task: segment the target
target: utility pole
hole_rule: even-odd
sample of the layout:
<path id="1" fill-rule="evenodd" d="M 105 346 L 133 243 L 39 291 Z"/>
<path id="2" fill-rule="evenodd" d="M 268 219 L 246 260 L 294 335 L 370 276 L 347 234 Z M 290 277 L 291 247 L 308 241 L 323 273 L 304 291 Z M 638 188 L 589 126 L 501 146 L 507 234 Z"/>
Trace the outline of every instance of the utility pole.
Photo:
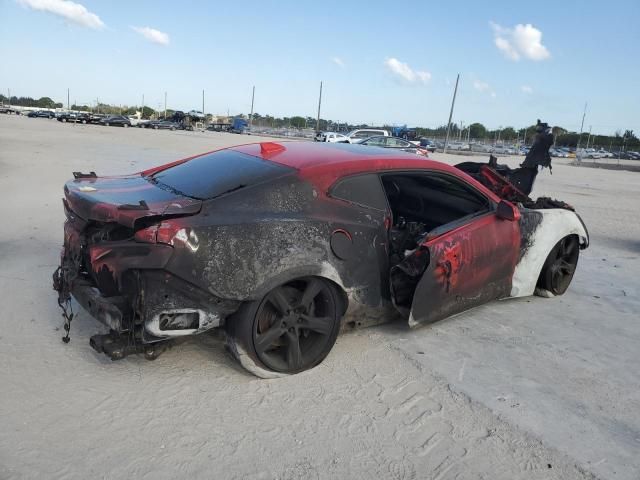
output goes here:
<path id="1" fill-rule="evenodd" d="M 205 115 L 205 91 L 203 88 L 202 93 L 202 114 Z"/>
<path id="2" fill-rule="evenodd" d="M 69 112 L 70 108 L 70 91 L 68 87 L 67 92 L 67 109 Z"/>
<path id="3" fill-rule="evenodd" d="M 589 146 L 589 145 L 591 137 L 592 126 L 590 124 L 588 137 L 586 149 L 587 148 L 588 150 Z"/>
<path id="4" fill-rule="evenodd" d="M 470 144 L 470 126 L 468 126 L 467 129 L 467 144 Z"/>
<path id="5" fill-rule="evenodd" d="M 166 121 L 167 109 L 167 93 L 165 90 L 164 97 L 164 118 Z"/>
<path id="6" fill-rule="evenodd" d="M 252 90 L 251 111 L 249 119 L 249 124 L 250 128 L 252 126 L 252 122 L 254 106 L 255 88 L 253 85 Z"/>
<path id="7" fill-rule="evenodd" d="M 321 110 L 322 92 L 323 83 L 321 80 L 320 85 L 319 99 L 318 106 L 317 119 L 316 128 L 316 132 L 320 132 L 320 114 Z"/>
<path id="8" fill-rule="evenodd" d="M 142 104 L 141 117 L 141 121 L 144 117 L 144 94 L 142 94 Z"/>
<path id="9" fill-rule="evenodd" d="M 500 141 L 501 129 L 503 127 L 499 126 L 498 129 L 497 139 L 497 143 L 501 142 Z"/>
<path id="10" fill-rule="evenodd" d="M 582 120 L 581 125 L 580 132 L 577 143 L 576 150 L 576 158 L 577 156 L 579 160 L 580 159 L 579 154 L 579 149 L 581 141 L 581 137 L 583 130 L 587 107 L 587 102 L 585 102 L 585 103 Z"/>
<path id="11" fill-rule="evenodd" d="M 450 131 L 451 123 L 452 116 L 454 108 L 458 85 L 460 73 L 459 75 L 458 73 L 457 77 L 453 95 L 448 123 L 443 153 L 447 153 L 446 152 L 448 145 Z"/>
<path id="12" fill-rule="evenodd" d="M 9 87 L 8 89 L 8 104 L 10 108 L 11 105 L 11 92 Z"/>

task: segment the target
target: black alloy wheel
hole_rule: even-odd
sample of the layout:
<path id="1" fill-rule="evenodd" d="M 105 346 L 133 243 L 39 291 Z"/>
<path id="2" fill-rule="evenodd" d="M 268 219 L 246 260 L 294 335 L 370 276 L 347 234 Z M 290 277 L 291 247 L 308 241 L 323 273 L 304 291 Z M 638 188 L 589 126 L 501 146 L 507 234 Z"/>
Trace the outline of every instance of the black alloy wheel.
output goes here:
<path id="1" fill-rule="evenodd" d="M 318 277 L 305 277 L 272 289 L 262 300 L 245 304 L 234 317 L 227 323 L 229 332 L 256 363 L 271 371 L 290 374 L 301 372 L 317 365 L 325 358 L 333 346 L 339 331 L 341 314 L 341 301 L 332 283 Z"/>
<path id="2" fill-rule="evenodd" d="M 577 235 L 570 235 L 560 240 L 551 251 L 544 265 L 538 282 L 538 286 L 556 295 L 561 295 L 565 293 L 571 282 L 575 272 L 579 255 L 579 245 Z"/>

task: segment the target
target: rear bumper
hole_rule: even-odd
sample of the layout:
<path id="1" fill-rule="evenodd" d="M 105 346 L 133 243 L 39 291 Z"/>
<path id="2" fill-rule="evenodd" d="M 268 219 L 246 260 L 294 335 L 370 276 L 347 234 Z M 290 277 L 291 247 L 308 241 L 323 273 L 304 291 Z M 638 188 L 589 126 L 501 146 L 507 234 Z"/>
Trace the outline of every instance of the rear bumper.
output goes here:
<path id="1" fill-rule="evenodd" d="M 80 280 L 76 280 L 71 290 L 72 297 L 93 317 L 101 323 L 113 330 L 120 333 L 124 330 L 123 325 L 128 311 L 126 299 L 120 296 L 116 297 L 104 297 L 97 288 L 91 285 L 88 281 Z"/>

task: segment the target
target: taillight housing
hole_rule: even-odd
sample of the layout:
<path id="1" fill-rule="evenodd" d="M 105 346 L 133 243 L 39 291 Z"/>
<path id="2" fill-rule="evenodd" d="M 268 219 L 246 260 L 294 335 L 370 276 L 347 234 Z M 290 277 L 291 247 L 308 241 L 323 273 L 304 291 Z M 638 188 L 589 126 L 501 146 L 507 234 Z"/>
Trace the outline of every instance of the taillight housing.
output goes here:
<path id="1" fill-rule="evenodd" d="M 141 229 L 135 232 L 134 239 L 139 242 L 145 243 L 164 244 L 173 246 L 180 244 L 185 246 L 195 252 L 199 247 L 199 240 L 194 230 L 170 221 L 163 221 L 163 222 Z"/>

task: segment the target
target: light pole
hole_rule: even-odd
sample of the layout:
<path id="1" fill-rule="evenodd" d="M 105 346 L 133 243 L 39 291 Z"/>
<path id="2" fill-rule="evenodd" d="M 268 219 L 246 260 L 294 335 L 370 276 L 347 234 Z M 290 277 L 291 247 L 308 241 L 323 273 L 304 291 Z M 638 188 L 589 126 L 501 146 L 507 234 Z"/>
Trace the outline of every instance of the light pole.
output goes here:
<path id="1" fill-rule="evenodd" d="M 251 128 L 252 124 L 253 114 L 254 106 L 255 88 L 253 85 L 252 90 L 251 109 L 251 111 L 249 119 L 249 125 Z"/>
<path id="2" fill-rule="evenodd" d="M 585 102 L 585 103 L 582 120 L 581 124 L 580 133 L 577 141 L 576 152 L 576 156 L 579 160 L 580 158 L 579 153 L 579 149 L 581 141 L 581 137 L 583 130 L 587 107 L 587 102 Z"/>
<path id="3" fill-rule="evenodd" d="M 446 152 L 448 145 L 450 131 L 451 123 L 452 116 L 454 108 L 458 85 L 460 73 L 459 75 L 458 73 L 457 77 L 453 95 L 452 100 L 452 101 L 448 123 L 446 135 L 444 148 L 443 149 L 443 153 L 447 153 Z"/>
<path id="4" fill-rule="evenodd" d="M 322 93 L 323 82 L 321 80 L 320 85 L 319 100 L 318 105 L 317 120 L 316 127 L 316 131 L 319 132 L 320 130 L 320 113 L 321 109 Z"/>
<path id="5" fill-rule="evenodd" d="M 165 90 L 164 95 L 164 118 L 166 121 L 167 109 L 167 93 Z"/>

